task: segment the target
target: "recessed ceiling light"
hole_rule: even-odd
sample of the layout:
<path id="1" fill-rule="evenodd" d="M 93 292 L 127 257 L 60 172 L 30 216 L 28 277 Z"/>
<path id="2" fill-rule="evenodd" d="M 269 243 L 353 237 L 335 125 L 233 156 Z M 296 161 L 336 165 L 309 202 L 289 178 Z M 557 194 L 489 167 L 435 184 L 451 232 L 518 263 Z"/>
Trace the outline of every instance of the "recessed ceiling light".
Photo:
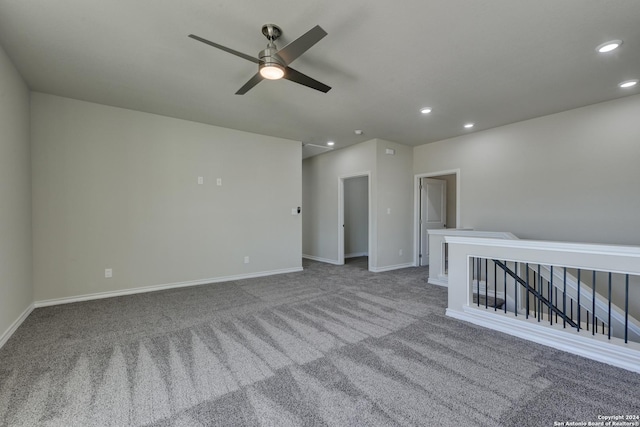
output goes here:
<path id="1" fill-rule="evenodd" d="M 620 83 L 619 86 L 621 88 L 629 88 L 635 86 L 638 82 L 640 80 L 636 79 L 632 79 L 634 80 L 628 80 Z"/>
<path id="2" fill-rule="evenodd" d="M 466 123 L 464 126 L 464 128 L 468 128 L 466 129 L 472 128 L 474 127 L 474 123 Z"/>
<path id="3" fill-rule="evenodd" d="M 332 146 L 336 143 L 333 141 L 328 141 L 327 144 L 328 146 Z"/>
<path id="4" fill-rule="evenodd" d="M 428 114 L 432 112 L 432 109 L 429 107 L 425 107 L 420 109 L 420 113 L 424 114 Z"/>
<path id="5" fill-rule="evenodd" d="M 621 46 L 622 42 L 622 40 L 612 40 L 607 42 L 606 42 L 598 46 L 596 49 L 599 53 L 605 53 L 610 52 L 616 49 Z"/>

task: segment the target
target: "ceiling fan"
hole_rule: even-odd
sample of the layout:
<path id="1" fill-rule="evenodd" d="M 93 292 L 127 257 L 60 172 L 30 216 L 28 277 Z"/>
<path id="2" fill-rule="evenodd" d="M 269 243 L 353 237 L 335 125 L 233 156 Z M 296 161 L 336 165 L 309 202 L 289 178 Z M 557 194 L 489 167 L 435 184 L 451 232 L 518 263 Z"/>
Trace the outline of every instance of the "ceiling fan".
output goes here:
<path id="1" fill-rule="evenodd" d="M 275 24 L 265 24 L 262 28 L 263 35 L 268 39 L 267 47 L 259 53 L 258 58 L 242 53 L 192 34 L 189 37 L 255 63 L 259 66 L 258 72 L 236 92 L 237 96 L 244 94 L 264 79 L 275 80 L 282 78 L 295 82 L 325 93 L 329 91 L 330 87 L 290 67 L 291 63 L 328 34 L 318 25 L 284 47 L 278 51 L 274 42 L 281 36 L 282 30 Z"/>

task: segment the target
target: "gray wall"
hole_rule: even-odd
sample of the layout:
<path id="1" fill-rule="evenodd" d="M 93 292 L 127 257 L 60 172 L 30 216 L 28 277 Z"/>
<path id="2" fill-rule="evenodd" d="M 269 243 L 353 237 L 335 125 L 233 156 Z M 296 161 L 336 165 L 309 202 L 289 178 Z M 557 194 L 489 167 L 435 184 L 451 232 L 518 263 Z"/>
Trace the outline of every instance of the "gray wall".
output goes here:
<path id="1" fill-rule="evenodd" d="M 640 157 L 640 94 L 612 101 L 475 133 L 414 148 L 414 174 L 461 168 L 461 223 L 457 227 L 471 227 L 477 230 L 510 231 L 520 238 L 565 241 L 640 245 L 640 169 L 637 164 Z"/>
<path id="2" fill-rule="evenodd" d="M 371 171 L 371 214 L 372 244 L 369 248 L 369 268 L 374 271 L 412 263 L 413 255 L 412 251 L 413 237 L 412 147 L 387 141 L 375 139 L 352 146 L 303 160 L 303 200 L 305 208 L 303 222 L 303 253 L 308 256 L 332 262 L 338 262 L 338 189 L 340 177 Z M 396 151 L 394 155 L 385 154 L 387 147 Z"/>
<path id="3" fill-rule="evenodd" d="M 32 252 L 31 219 L 31 174 L 29 132 L 29 90 L 0 46 L 0 340 L 12 325 L 31 304 L 33 298 L 32 291 Z"/>
<path id="4" fill-rule="evenodd" d="M 369 214 L 368 203 L 368 177 L 357 177 L 344 180 L 344 233 L 345 257 L 354 256 L 360 256 L 368 254 L 368 218 Z"/>
<path id="5" fill-rule="evenodd" d="M 135 288 L 297 269 L 301 268 L 301 217 L 291 214 L 291 209 L 301 205 L 301 143 L 43 94 L 33 93 L 32 100 L 34 275 L 35 300 L 45 300 Z M 104 268 L 113 268 L 113 279 L 104 278 Z M 197 176 L 204 176 L 204 185 L 197 185 Z M 250 263 L 243 264 L 244 256 L 250 256 Z M 216 186 L 216 178 L 222 178 L 222 186 Z"/>
<path id="6" fill-rule="evenodd" d="M 378 139 L 377 144 L 377 172 L 378 222 L 377 240 L 378 244 L 378 268 L 413 264 L 413 185 L 412 162 L 413 148 L 405 145 Z M 385 154 L 386 149 L 391 149 L 395 151 L 394 155 Z"/>

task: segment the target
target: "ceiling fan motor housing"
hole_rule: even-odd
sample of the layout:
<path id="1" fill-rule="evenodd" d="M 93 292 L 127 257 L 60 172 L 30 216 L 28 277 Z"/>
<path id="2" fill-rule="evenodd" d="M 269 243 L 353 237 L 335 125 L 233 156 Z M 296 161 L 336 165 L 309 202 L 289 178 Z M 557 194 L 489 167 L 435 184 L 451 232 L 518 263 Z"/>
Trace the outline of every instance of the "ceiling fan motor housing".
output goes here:
<path id="1" fill-rule="evenodd" d="M 281 78 L 284 74 L 285 69 L 286 65 L 282 59 L 277 55 L 277 49 L 271 44 L 265 49 L 259 52 L 259 66 L 260 74 L 264 77 L 268 79 L 277 79 Z M 269 68 L 273 71 L 270 73 L 266 70 L 262 71 L 265 67 Z M 275 68 L 280 70 L 279 72 L 274 69 Z"/>
<path id="2" fill-rule="evenodd" d="M 262 28 L 262 33 L 269 41 L 267 47 L 259 53 L 260 68 L 265 67 L 274 66 L 280 68 L 286 67 L 285 63 L 277 54 L 278 50 L 273 42 L 282 35 L 282 31 L 276 24 L 265 24 Z"/>
<path id="3" fill-rule="evenodd" d="M 261 64 L 270 65 L 276 64 L 283 67 L 287 65 L 284 62 L 277 54 L 277 48 L 269 46 L 263 50 L 259 54 L 259 59 Z"/>

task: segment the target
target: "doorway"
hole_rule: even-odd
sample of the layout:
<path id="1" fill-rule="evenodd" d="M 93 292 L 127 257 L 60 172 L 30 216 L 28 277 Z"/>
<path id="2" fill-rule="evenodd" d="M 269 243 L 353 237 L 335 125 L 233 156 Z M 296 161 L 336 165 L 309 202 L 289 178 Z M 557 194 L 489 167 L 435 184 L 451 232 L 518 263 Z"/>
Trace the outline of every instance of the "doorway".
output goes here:
<path id="1" fill-rule="evenodd" d="M 429 238 L 427 229 L 456 228 L 460 226 L 460 212 L 459 208 L 460 192 L 460 169 L 433 173 L 416 175 L 414 182 L 415 187 L 414 198 L 415 216 L 414 237 L 415 249 L 414 266 L 426 266 L 430 263 L 428 257 L 429 251 Z"/>
<path id="2" fill-rule="evenodd" d="M 421 178 L 420 183 L 420 245 L 420 266 L 428 265 L 429 245 L 429 239 L 428 230 L 443 229 L 447 227 L 446 221 L 447 203 L 447 180 L 436 178 Z"/>
<path id="3" fill-rule="evenodd" d="M 340 177 L 339 182 L 339 198 L 338 263 L 343 264 L 347 263 L 360 265 L 367 269 L 371 269 L 371 236 L 370 181 L 369 172 L 359 174 Z"/>

